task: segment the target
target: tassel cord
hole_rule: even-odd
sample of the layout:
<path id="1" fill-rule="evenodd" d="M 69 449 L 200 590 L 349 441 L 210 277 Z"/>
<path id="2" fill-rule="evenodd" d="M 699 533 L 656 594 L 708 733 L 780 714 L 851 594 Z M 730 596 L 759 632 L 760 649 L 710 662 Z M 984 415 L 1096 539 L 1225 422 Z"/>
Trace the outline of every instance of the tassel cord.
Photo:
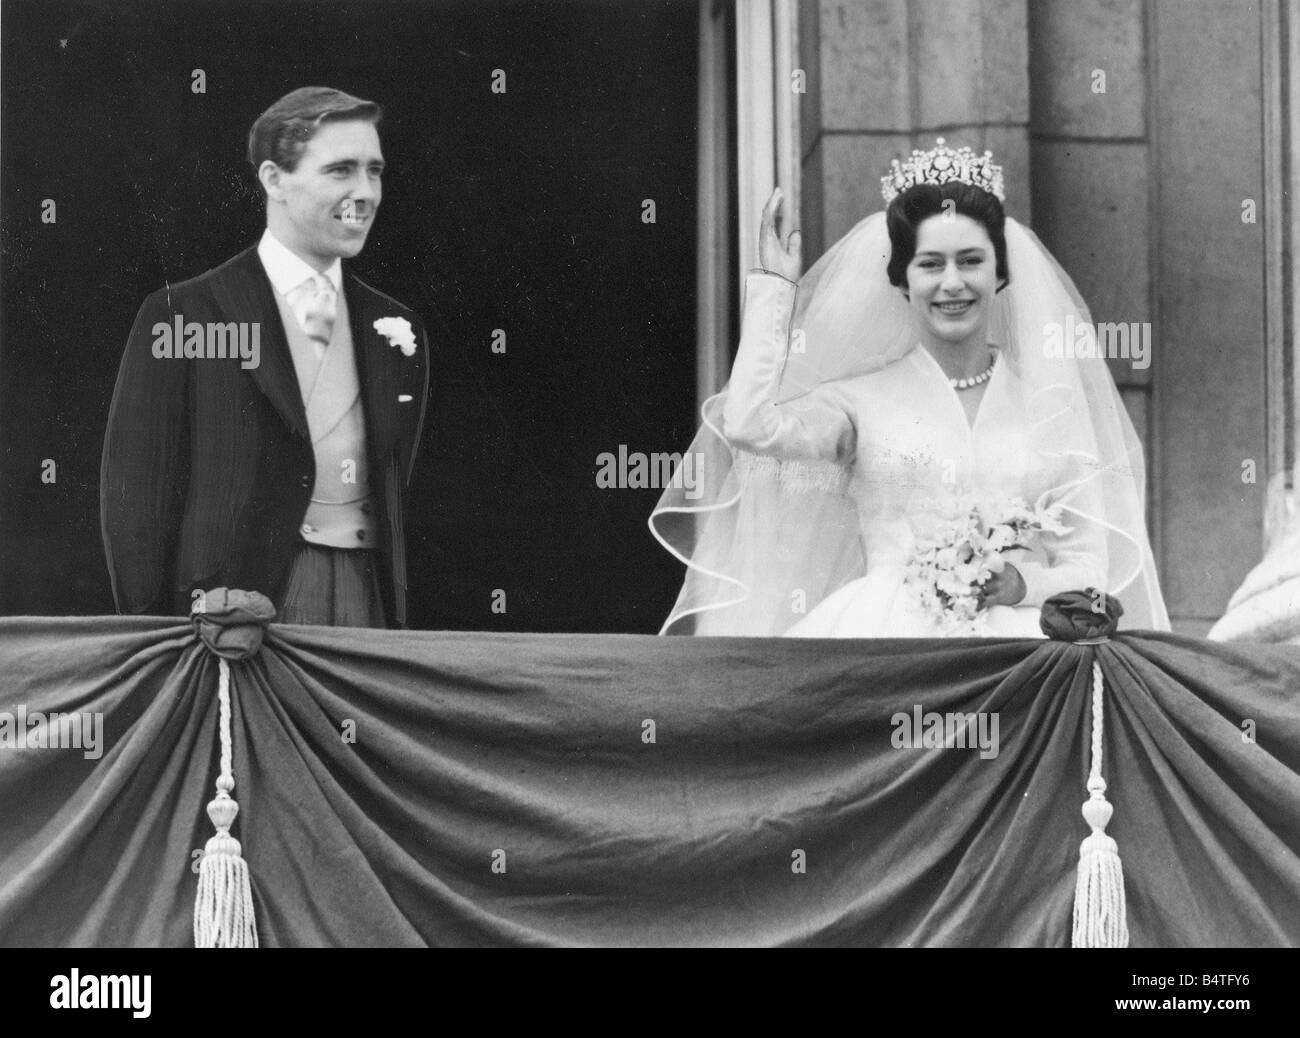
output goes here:
<path id="1" fill-rule="evenodd" d="M 1073 947 L 1127 947 L 1129 939 L 1126 917 L 1124 882 L 1117 844 L 1105 831 L 1114 809 L 1105 797 L 1106 784 L 1102 776 L 1104 717 L 1104 682 L 1100 662 L 1094 659 L 1092 665 L 1093 680 L 1092 687 L 1091 761 L 1088 781 L 1089 799 L 1083 805 L 1082 812 L 1092 831 L 1081 843 L 1073 917 L 1072 942 Z"/>
<path id="2" fill-rule="evenodd" d="M 219 684 L 218 688 L 220 761 L 216 797 L 207 805 L 207 812 L 216 829 L 216 834 L 208 841 L 201 861 L 194 916 L 194 941 L 197 948 L 258 947 L 258 941 L 248 869 L 239 841 L 229 833 L 238 812 L 238 804 L 230 795 L 234 788 L 230 690 L 231 676 L 228 661 L 219 657 Z"/>

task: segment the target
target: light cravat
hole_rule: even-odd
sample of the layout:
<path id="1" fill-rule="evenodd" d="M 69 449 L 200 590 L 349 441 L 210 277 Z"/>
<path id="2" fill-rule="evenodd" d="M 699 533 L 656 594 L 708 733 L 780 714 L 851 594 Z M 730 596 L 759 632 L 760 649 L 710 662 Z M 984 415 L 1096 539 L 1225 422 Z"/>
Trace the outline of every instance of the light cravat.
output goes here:
<path id="1" fill-rule="evenodd" d="M 299 295 L 294 309 L 300 320 L 301 327 L 323 353 L 330 343 L 337 312 L 337 298 L 333 285 L 325 275 L 315 274 L 294 291 Z"/>

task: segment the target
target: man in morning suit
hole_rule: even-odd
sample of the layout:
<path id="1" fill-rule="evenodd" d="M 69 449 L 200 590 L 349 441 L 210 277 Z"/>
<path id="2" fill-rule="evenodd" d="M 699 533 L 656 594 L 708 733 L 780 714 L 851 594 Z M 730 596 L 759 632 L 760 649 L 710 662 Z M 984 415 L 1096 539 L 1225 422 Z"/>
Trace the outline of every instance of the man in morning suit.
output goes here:
<path id="1" fill-rule="evenodd" d="M 109 414 L 101 471 L 101 521 L 113 591 L 119 612 L 152 615 L 187 614 L 198 591 L 220 586 L 262 592 L 276 605 L 280 622 L 377 627 L 407 625 L 407 597 L 403 505 L 419 441 L 428 391 L 428 347 L 423 323 L 414 312 L 360 280 L 342 263 L 361 252 L 380 202 L 383 161 L 377 128 L 381 107 L 332 89 L 308 86 L 282 97 L 256 120 L 249 135 L 248 156 L 266 197 L 266 229 L 258 243 L 200 277 L 158 290 L 146 299 L 130 332 Z"/>

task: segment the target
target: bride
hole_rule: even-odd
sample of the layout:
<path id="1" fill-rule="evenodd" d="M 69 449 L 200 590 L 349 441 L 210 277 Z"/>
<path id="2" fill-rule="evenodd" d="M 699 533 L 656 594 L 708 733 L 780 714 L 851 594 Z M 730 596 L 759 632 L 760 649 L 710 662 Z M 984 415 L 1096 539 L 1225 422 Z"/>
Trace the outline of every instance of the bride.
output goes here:
<path id="1" fill-rule="evenodd" d="M 1105 594 L 1122 600 L 1125 628 L 1169 629 L 1144 523 L 1145 474 L 1140 446 L 1096 343 L 1086 303 L 1034 234 L 1003 213 L 1002 170 L 985 156 L 947 147 L 942 138 L 882 179 L 887 210 L 867 217 L 800 278 L 799 232 L 783 233 L 789 220 L 779 188 L 763 210 L 759 268 L 746 277 L 741 339 L 729 385 L 706 402 L 694 444 L 694 492 L 670 486 L 649 521 L 656 538 L 689 567 L 680 595 L 661 632 L 707 634 L 836 637 L 1042 636 L 1038 622 L 1041 603 L 1064 590 L 1089 590 L 1099 611 Z"/>

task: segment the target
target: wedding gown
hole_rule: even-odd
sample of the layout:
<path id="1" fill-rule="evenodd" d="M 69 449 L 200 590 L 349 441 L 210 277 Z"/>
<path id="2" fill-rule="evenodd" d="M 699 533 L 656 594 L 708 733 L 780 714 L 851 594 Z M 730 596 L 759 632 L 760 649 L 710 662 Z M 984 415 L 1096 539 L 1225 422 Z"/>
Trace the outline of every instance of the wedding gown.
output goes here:
<path id="1" fill-rule="evenodd" d="M 942 637 L 945 633 L 922 607 L 914 587 L 905 581 L 918 519 L 963 492 L 1021 498 L 1030 506 L 1054 503 L 1053 491 L 1082 483 L 1066 498 L 1076 511 L 1062 516 L 1069 533 L 1036 535 L 1033 548 L 1004 553 L 1025 580 L 1026 596 L 1015 606 L 995 605 L 983 611 L 982 635 L 1014 637 L 1043 637 L 1038 623 L 1042 602 L 1059 592 L 1105 586 L 1106 540 L 1097 523 L 1084 517 L 1104 514 L 1088 496 L 1088 481 L 1070 455 L 1055 455 L 1035 442 L 1022 385 L 1007 358 L 999 356 L 973 422 L 937 361 L 920 344 L 880 371 L 823 385 L 795 399 L 777 404 L 796 286 L 778 276 L 756 272 L 748 276 L 741 341 L 723 414 L 724 436 L 739 451 L 786 461 L 836 464 L 850 468 L 849 491 L 856 506 L 865 572 L 841 585 L 784 632 L 791 637 Z"/>

